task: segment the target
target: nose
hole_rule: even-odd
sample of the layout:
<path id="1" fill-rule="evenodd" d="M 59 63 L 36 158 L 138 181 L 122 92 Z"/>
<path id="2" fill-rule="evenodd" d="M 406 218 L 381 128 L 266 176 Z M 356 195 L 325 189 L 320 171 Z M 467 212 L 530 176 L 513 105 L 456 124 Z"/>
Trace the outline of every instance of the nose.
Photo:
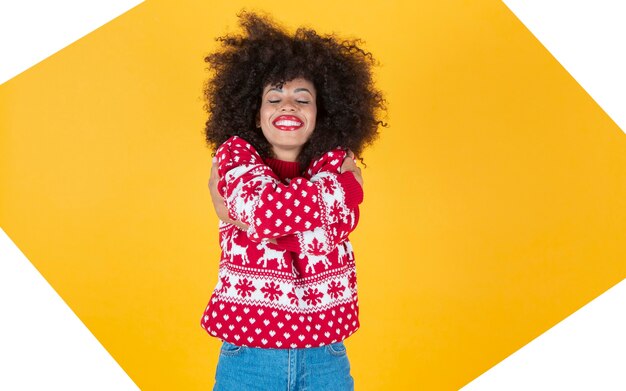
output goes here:
<path id="1" fill-rule="evenodd" d="M 292 103 L 288 101 L 285 101 L 281 107 L 280 110 L 286 112 L 294 111 L 296 110 L 296 106 Z"/>

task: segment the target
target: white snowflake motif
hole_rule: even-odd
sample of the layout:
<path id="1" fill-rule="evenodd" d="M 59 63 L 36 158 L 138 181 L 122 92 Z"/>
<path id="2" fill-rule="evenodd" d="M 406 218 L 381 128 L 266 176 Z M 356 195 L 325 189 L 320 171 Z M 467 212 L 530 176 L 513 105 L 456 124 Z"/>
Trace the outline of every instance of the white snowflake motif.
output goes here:
<path id="1" fill-rule="evenodd" d="M 240 191 L 238 195 L 240 198 L 244 200 L 244 202 L 248 202 L 252 200 L 259 192 L 259 190 L 252 187 L 243 187 Z"/>

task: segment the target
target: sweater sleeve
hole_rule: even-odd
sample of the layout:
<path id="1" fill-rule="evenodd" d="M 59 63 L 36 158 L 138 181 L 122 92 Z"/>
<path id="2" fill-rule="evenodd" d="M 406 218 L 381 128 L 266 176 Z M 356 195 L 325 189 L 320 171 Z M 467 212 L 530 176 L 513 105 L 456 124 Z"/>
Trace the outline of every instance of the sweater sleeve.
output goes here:
<path id="1" fill-rule="evenodd" d="M 352 173 L 335 174 L 329 173 L 320 173 L 310 179 L 316 183 L 324 178 L 333 178 L 322 187 L 322 195 L 324 199 L 323 212 L 324 216 L 322 225 L 314 229 L 296 233 L 292 235 L 277 238 L 277 244 L 291 251 L 306 255 L 326 255 L 335 249 L 337 245 L 348 239 L 348 235 L 355 229 L 359 218 L 358 204 L 362 201 L 363 195 L 361 187 Z"/>
<path id="2" fill-rule="evenodd" d="M 282 183 L 249 144 L 242 139 L 234 136 L 217 149 L 219 180 L 218 189 L 226 201 L 230 218 L 241 221 L 249 226 L 247 233 L 251 240 L 276 239 L 279 244 L 288 250 L 318 255 L 325 255 L 334 249 L 356 225 L 358 213 L 357 206 L 362 199 L 362 190 L 352 173 L 336 174 L 346 153 L 340 150 L 328 152 L 323 159 L 318 159 L 310 172 L 317 172 L 310 180 L 300 177 L 295 178 L 287 185 Z"/>

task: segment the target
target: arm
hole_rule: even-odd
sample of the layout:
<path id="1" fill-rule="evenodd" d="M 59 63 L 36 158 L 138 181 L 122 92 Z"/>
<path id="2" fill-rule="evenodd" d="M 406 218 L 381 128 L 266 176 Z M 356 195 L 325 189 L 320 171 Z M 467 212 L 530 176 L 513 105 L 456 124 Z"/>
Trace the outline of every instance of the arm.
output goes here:
<path id="1" fill-rule="evenodd" d="M 362 198 L 362 189 L 352 172 L 337 174 L 346 152 L 339 150 L 329 152 L 312 166 L 313 172 L 320 171 L 308 181 L 304 178 L 294 178 L 289 185 L 282 184 L 249 144 L 237 137 L 232 137 L 217 150 L 219 180 L 218 193 L 225 198 L 230 219 L 247 224 L 249 237 L 254 240 L 281 238 L 295 235 L 300 237 L 285 240 L 282 244 L 293 251 L 304 249 L 313 254 L 325 254 L 333 250 L 337 243 L 347 235 L 349 229 L 339 229 L 342 224 L 352 228 L 357 224 L 354 210 Z"/>
<path id="2" fill-rule="evenodd" d="M 288 250 L 307 255 L 325 255 L 334 250 L 338 244 L 348 239 L 348 235 L 355 229 L 359 218 L 359 210 L 358 205 L 362 199 L 362 178 L 356 165 L 351 157 L 346 157 L 341 171 L 345 174 L 334 175 L 337 181 L 322 189 L 325 202 L 325 224 L 321 227 L 287 236 L 277 238 L 277 243 Z M 328 175 L 324 172 L 312 177 L 310 181 L 314 182 Z M 351 164 L 357 171 L 346 172 Z M 358 198 L 355 198 L 354 193 Z"/>
<path id="3" fill-rule="evenodd" d="M 249 227 L 244 223 L 230 219 L 227 207 L 223 197 L 219 193 L 217 189 L 217 184 L 220 180 L 216 163 L 216 159 L 214 157 L 209 182 L 209 187 L 213 205 L 217 216 L 222 221 L 236 226 L 243 230 L 247 231 Z M 351 214 L 349 219 L 342 219 L 337 222 L 349 223 L 346 226 L 337 228 L 337 232 L 341 233 L 336 242 L 340 243 L 347 239 L 347 235 L 354 230 L 358 222 L 359 214 L 358 205 L 351 210 Z M 340 169 L 340 172 L 352 172 L 357 182 L 362 186 L 363 182 L 360 169 L 356 166 L 352 152 L 349 152 L 348 156 L 346 156 Z M 284 236 L 285 240 L 280 240 L 282 247 L 290 251 L 298 252 L 302 252 L 298 239 L 294 240 L 293 235 Z M 271 243 L 278 244 L 277 239 L 270 239 Z"/>
<path id="4" fill-rule="evenodd" d="M 217 189 L 217 185 L 220 179 L 218 172 L 218 167 L 216 163 L 216 158 L 213 158 L 213 162 L 210 175 L 209 182 L 209 186 L 210 194 L 213 206 L 215 211 L 218 218 L 222 221 L 236 226 L 243 230 L 247 230 L 249 226 L 239 221 L 231 220 L 228 214 L 228 210 L 224 199 L 219 193 Z"/>

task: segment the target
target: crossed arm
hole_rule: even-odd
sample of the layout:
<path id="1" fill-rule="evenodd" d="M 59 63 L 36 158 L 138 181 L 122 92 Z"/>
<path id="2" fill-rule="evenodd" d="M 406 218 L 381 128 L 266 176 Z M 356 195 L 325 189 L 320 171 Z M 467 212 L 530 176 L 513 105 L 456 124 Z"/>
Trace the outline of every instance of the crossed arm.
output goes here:
<path id="1" fill-rule="evenodd" d="M 218 166 L 214 157 L 209 180 L 209 188 L 212 201 L 216 214 L 220 220 L 234 225 L 244 230 L 248 230 L 248 225 L 240 221 L 237 221 L 230 219 L 224 198 L 219 194 L 217 185 L 220 179 L 218 172 Z M 354 155 L 350 150 L 347 156 L 345 157 L 341 167 L 341 172 L 352 172 L 355 178 L 360 185 L 363 186 L 363 180 L 360 168 L 356 164 Z M 271 239 L 272 242 L 276 243 L 275 239 Z"/>

